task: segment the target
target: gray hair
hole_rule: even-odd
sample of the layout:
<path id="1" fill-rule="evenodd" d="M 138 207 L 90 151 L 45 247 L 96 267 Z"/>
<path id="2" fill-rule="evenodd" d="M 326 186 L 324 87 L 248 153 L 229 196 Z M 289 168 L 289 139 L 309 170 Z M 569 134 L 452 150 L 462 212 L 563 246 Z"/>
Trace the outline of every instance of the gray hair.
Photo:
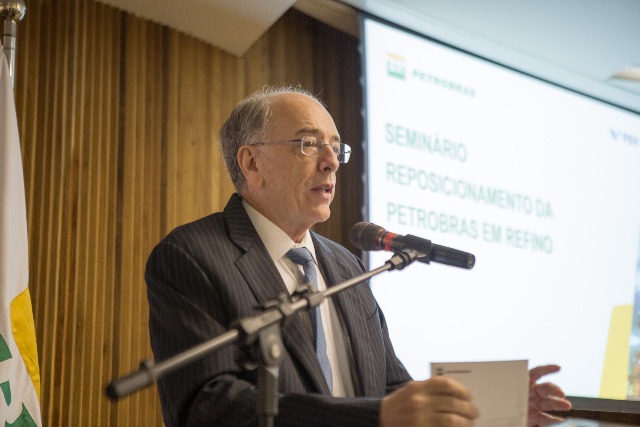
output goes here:
<path id="1" fill-rule="evenodd" d="M 260 142 L 267 128 L 272 113 L 271 106 L 271 100 L 276 95 L 288 93 L 299 93 L 310 97 L 322 105 L 321 101 L 315 96 L 300 86 L 288 86 L 284 87 L 266 87 L 250 95 L 239 103 L 231 113 L 220 129 L 219 136 L 224 160 L 232 181 L 238 193 L 242 193 L 246 188 L 246 180 L 239 166 L 237 159 L 237 154 L 241 146 Z"/>

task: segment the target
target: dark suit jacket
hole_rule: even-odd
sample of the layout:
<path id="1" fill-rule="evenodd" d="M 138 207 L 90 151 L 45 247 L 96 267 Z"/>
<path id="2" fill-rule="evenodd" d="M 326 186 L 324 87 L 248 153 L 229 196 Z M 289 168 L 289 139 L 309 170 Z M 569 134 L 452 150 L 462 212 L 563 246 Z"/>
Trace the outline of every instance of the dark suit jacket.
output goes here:
<path id="1" fill-rule="evenodd" d="M 148 287 L 151 344 L 156 360 L 162 360 L 226 332 L 234 320 L 259 313 L 261 303 L 287 292 L 281 277 L 245 211 L 238 195 L 233 195 L 222 213 L 216 213 L 175 229 L 158 244 L 149 257 L 145 276 Z M 410 380 L 410 376 L 396 357 L 391 344 L 384 318 L 368 286 L 362 283 L 336 295 L 333 300 L 340 315 L 351 356 L 352 374 L 358 398 L 335 398 L 330 396 L 314 351 L 312 342 L 302 316 L 294 316 L 281 328 L 285 351 L 280 366 L 278 414 L 275 425 L 334 426 L 369 426 L 378 424 L 380 398 Z M 230 346 L 159 380 L 158 385 L 165 421 L 168 426 L 189 425 L 257 425 L 256 408 L 255 372 L 243 369 L 237 362 L 235 346 Z M 321 270 L 329 286 L 345 281 L 365 271 L 362 262 L 345 248 L 312 232 L 312 236 Z"/>

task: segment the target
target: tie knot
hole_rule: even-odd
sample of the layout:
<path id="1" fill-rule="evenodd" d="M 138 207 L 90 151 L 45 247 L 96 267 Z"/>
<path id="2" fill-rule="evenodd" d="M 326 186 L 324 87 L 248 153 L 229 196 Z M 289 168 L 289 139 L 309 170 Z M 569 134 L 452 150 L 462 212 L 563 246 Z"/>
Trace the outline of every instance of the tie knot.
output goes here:
<path id="1" fill-rule="evenodd" d="M 304 271 L 305 280 L 310 283 L 315 287 L 317 287 L 317 275 L 313 258 L 309 250 L 305 247 L 301 247 L 299 248 L 293 248 L 288 251 L 286 255 L 293 262 L 302 266 Z"/>
<path id="2" fill-rule="evenodd" d="M 290 259 L 295 263 L 300 265 L 304 265 L 309 262 L 313 262 L 312 256 L 309 250 L 305 247 L 301 247 L 299 248 L 293 248 L 288 251 L 286 255 Z"/>

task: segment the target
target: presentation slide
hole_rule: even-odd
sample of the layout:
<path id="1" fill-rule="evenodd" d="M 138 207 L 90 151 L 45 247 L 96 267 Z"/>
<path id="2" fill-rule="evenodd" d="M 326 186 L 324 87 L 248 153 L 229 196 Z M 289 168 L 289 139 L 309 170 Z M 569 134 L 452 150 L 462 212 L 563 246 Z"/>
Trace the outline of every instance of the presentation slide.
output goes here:
<path id="1" fill-rule="evenodd" d="M 530 367 L 551 363 L 562 365 L 562 372 L 550 378 L 572 396 L 618 399 L 640 399 L 640 335 L 632 328 L 640 303 L 635 296 L 640 287 L 640 115 L 564 89 L 460 51 L 366 18 L 364 22 L 364 63 L 365 83 L 367 220 L 395 233 L 417 235 L 435 243 L 474 253 L 477 263 L 471 271 L 438 264 L 414 263 L 402 271 L 386 272 L 372 279 L 372 287 L 386 317 L 396 352 L 415 379 L 430 378 L 430 363 L 528 359 Z M 369 268 L 382 266 L 392 253 L 370 252 Z"/>

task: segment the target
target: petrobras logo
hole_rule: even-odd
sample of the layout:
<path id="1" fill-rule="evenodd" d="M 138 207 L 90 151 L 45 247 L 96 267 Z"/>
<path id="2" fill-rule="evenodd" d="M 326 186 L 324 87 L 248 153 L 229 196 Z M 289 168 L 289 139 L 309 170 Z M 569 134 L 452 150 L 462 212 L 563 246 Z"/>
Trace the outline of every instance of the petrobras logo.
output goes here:
<path id="1" fill-rule="evenodd" d="M 389 52 L 385 55 L 387 77 L 397 79 L 403 81 L 408 81 L 420 83 L 448 91 L 455 92 L 466 97 L 475 98 L 477 94 L 476 89 L 468 84 L 451 79 L 445 76 L 439 75 L 426 70 L 415 68 L 408 69 L 406 58 L 398 54 Z"/>
<path id="2" fill-rule="evenodd" d="M 386 67 L 388 76 L 396 78 L 404 81 L 406 78 L 406 63 L 404 57 L 391 53 L 387 53 L 386 60 Z"/>

